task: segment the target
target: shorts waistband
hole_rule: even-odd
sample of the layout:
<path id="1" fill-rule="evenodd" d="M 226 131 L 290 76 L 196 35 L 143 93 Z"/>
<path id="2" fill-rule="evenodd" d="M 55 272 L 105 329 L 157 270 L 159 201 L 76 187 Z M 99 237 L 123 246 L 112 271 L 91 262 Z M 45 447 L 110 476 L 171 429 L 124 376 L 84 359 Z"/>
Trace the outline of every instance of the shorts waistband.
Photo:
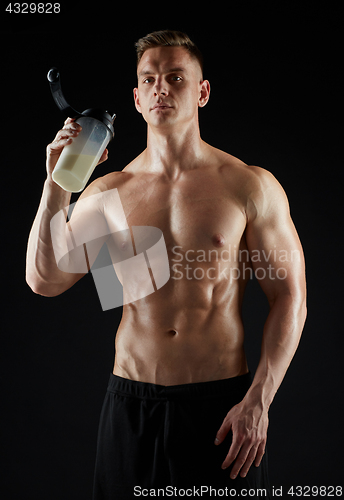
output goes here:
<path id="1" fill-rule="evenodd" d="M 118 376 L 111 373 L 107 389 L 110 392 L 143 399 L 149 399 L 164 400 L 184 398 L 200 398 L 211 397 L 230 394 L 235 396 L 235 393 L 241 394 L 249 389 L 252 381 L 250 371 L 246 374 L 231 378 L 212 381 L 185 384 L 168 386 L 158 385 L 145 382 L 135 381 Z"/>

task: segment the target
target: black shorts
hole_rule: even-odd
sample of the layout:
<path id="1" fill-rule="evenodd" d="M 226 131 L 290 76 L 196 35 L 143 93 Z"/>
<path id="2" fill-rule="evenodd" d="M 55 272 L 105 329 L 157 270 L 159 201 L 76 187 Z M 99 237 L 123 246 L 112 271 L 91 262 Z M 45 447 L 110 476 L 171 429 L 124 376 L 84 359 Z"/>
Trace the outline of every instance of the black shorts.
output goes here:
<path id="1" fill-rule="evenodd" d="M 157 497 L 178 498 L 182 496 L 208 498 L 232 496 L 229 490 L 240 492 L 245 488 L 248 498 L 256 498 L 254 491 L 266 488 L 266 497 L 260 490 L 257 494 L 257 498 L 270 498 L 267 471 L 267 457 L 266 452 L 259 467 L 252 465 L 245 479 L 238 476 L 235 480 L 230 479 L 231 466 L 223 471 L 221 467 L 230 447 L 232 436 L 231 431 L 219 446 L 214 445 L 215 436 L 229 410 L 243 399 L 251 383 L 250 374 L 224 380 L 172 386 L 164 386 L 128 380 L 111 374 L 105 399 L 101 413 L 98 438 L 93 500 L 133 499 L 143 497 Z"/>

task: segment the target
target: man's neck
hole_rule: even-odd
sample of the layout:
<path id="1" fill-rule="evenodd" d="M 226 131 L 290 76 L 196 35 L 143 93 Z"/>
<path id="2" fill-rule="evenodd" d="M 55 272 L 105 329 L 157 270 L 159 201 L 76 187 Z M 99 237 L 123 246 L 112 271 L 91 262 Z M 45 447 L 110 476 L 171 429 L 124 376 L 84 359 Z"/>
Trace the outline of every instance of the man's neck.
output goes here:
<path id="1" fill-rule="evenodd" d="M 150 170 L 163 173 L 171 180 L 177 180 L 182 172 L 196 168 L 200 163 L 204 157 L 205 151 L 205 143 L 202 141 L 198 127 L 190 127 L 182 132 L 169 129 L 164 131 L 153 129 L 148 126 L 147 147 L 145 154 Z"/>

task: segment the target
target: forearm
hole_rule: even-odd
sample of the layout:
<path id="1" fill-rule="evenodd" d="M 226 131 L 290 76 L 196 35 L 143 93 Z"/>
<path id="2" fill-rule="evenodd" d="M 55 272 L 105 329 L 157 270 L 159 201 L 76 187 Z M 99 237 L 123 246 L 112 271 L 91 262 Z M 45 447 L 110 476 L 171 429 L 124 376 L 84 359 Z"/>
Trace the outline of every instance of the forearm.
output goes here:
<path id="1" fill-rule="evenodd" d="M 299 343 L 306 317 L 306 304 L 305 297 L 296 298 L 291 295 L 279 295 L 273 304 L 264 327 L 260 360 L 251 386 L 245 399 L 248 401 L 258 404 L 263 408 L 268 409 L 280 385 L 291 362 Z"/>
<path id="2" fill-rule="evenodd" d="M 65 191 L 52 181 L 45 180 L 41 201 L 29 237 L 27 250 L 26 267 L 26 281 L 34 292 L 44 295 L 52 295 L 57 294 L 59 286 L 66 278 L 66 274 L 59 270 L 57 266 L 51 238 L 50 223 L 53 216 L 62 209 L 68 206 L 70 202 L 71 193 Z M 65 231 L 66 221 L 62 221 L 58 229 L 60 239 L 65 238 Z"/>

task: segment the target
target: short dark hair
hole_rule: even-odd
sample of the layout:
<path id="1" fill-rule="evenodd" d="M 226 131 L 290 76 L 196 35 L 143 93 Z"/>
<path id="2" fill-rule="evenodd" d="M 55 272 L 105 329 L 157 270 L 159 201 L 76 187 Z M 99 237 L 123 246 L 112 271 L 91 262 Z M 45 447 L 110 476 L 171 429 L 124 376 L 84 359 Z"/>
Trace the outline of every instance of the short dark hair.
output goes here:
<path id="1" fill-rule="evenodd" d="M 175 47 L 184 47 L 192 57 L 197 59 L 200 65 L 203 74 L 203 57 L 200 51 L 193 41 L 192 42 L 188 35 L 180 31 L 168 30 L 162 30 L 150 33 L 140 39 L 135 43 L 137 58 L 137 65 L 138 65 L 145 51 L 151 48 L 168 46 Z"/>

